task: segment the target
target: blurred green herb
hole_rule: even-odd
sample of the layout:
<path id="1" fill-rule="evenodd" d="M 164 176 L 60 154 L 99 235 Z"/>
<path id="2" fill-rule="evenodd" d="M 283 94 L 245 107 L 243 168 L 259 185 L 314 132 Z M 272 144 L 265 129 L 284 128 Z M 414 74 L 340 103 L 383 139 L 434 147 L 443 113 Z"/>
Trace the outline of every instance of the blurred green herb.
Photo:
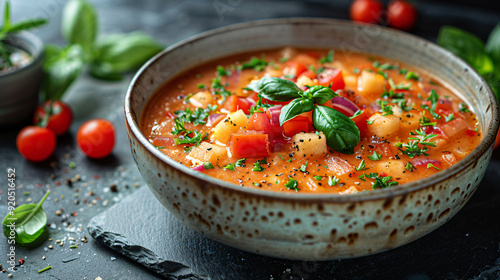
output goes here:
<path id="1" fill-rule="evenodd" d="M 447 49 L 464 60 L 484 77 L 495 93 L 498 100 L 500 101 L 500 24 L 499 22 L 489 35 L 486 45 L 476 36 L 468 32 L 458 28 L 450 26 L 445 26 L 441 28 L 437 41 L 439 45 Z"/>
<path id="2" fill-rule="evenodd" d="M 67 46 L 61 47 L 53 45 L 47 45 L 45 51 L 46 61 L 44 65 L 44 74 L 41 91 L 44 100 L 54 100 L 61 99 L 63 95 L 75 80 L 80 76 L 85 65 L 89 65 L 89 71 L 92 76 L 99 79 L 112 81 L 121 80 L 123 74 L 139 67 L 143 64 L 152 56 L 162 50 L 164 46 L 146 34 L 139 32 L 133 32 L 126 34 L 114 34 L 98 39 L 99 31 L 98 15 L 94 6 L 86 0 L 70 0 L 64 8 L 62 18 L 62 33 L 68 44 Z"/>
<path id="3" fill-rule="evenodd" d="M 10 58 L 11 55 L 16 52 L 16 48 L 13 47 L 8 43 L 9 35 L 22 31 L 38 27 L 43 25 L 47 23 L 47 19 L 31 19 L 15 23 L 11 23 L 10 14 L 11 14 L 9 1 L 5 1 L 3 18 L 4 18 L 2 27 L 0 25 L 0 70 L 9 67 L 14 66 Z"/>

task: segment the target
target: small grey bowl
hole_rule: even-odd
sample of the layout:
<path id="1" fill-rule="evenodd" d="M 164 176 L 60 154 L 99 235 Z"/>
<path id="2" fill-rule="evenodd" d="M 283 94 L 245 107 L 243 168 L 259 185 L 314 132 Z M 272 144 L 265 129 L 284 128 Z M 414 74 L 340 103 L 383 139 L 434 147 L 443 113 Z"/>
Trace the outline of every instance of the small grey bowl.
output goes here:
<path id="1" fill-rule="evenodd" d="M 258 21 L 229 26 L 203 33 L 171 46 L 154 57 L 139 70 L 130 86 L 125 99 L 125 116 L 132 153 L 139 170 L 154 195 L 170 212 L 189 227 L 217 241 L 249 252 L 281 258 L 303 260 L 328 260 L 357 257 L 377 253 L 406 244 L 431 232 L 449 220 L 461 209 L 474 193 L 485 173 L 493 151 L 493 145 L 499 125 L 497 102 L 491 89 L 481 76 L 462 60 L 437 45 L 412 35 L 386 28 L 330 19 L 308 18 L 291 18 Z M 476 114 L 484 135 L 480 144 L 466 157 L 451 167 L 432 176 L 406 184 L 385 189 L 346 195 L 285 193 L 246 188 L 205 175 L 175 161 L 152 146 L 140 129 L 140 119 L 148 100 L 165 82 L 186 70 L 210 60 L 241 52 L 276 48 L 286 46 L 330 48 L 353 52 L 362 52 L 383 56 L 412 65 L 436 77 L 443 83 L 451 85 Z"/>
<path id="2" fill-rule="evenodd" d="M 17 123 L 27 118 L 32 115 L 34 109 L 38 103 L 39 90 L 42 79 L 43 69 L 43 62 L 44 46 L 41 40 L 30 32 L 22 32 L 17 34 L 11 35 L 7 38 L 7 42 L 11 45 L 25 51 L 33 57 L 33 61 L 27 65 L 14 71 L 4 74 L 0 74 L 0 98 L 2 101 L 0 104 L 0 125 L 8 125 Z"/>

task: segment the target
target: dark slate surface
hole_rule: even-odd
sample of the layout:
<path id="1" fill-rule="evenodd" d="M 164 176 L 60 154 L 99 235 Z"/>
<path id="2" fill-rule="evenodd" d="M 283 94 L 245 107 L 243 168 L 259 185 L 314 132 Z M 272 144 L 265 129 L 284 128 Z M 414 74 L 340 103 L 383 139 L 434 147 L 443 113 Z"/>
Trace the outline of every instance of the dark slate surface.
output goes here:
<path id="1" fill-rule="evenodd" d="M 16 133 L 29 122 L 0 129 L 0 217 L 6 215 L 6 179 L 8 167 L 16 168 L 16 200 L 18 204 L 39 200 L 48 188 L 52 193 L 44 205 L 48 218 L 50 238 L 39 247 L 32 249 L 16 247 L 16 259 L 23 258 L 25 263 L 17 267 L 14 279 L 119 279 L 162 279 L 162 277 L 127 257 L 115 252 L 103 243 L 90 237 L 85 227 L 92 218 L 133 193 L 147 197 L 149 191 L 135 188 L 144 185 L 130 154 L 123 116 L 123 98 L 132 74 L 120 82 L 112 83 L 98 81 L 85 75 L 78 80 L 65 97 L 74 110 L 75 120 L 68 134 L 58 138 L 56 153 L 47 162 L 34 164 L 26 161 L 17 153 L 15 146 Z M 365 258 L 324 263 L 292 262 L 260 257 L 232 249 L 204 238 L 181 225 L 162 209 L 153 217 L 162 223 L 139 226 L 144 220 L 128 219 L 146 212 L 140 209 L 130 215 L 107 213 L 109 221 L 121 221 L 123 227 L 138 233 L 157 233 L 168 223 L 172 225 L 162 236 L 167 238 L 151 245 L 135 242 L 137 253 L 142 245 L 167 260 L 186 265 L 177 275 L 188 275 L 192 271 L 202 277 L 214 279 L 234 279 L 238 276 L 271 279 L 317 279 L 321 274 L 323 279 L 469 279 L 497 279 L 499 250 L 499 176 L 500 152 L 497 151 L 483 184 L 463 211 L 444 227 L 415 243 L 387 253 Z M 227 0 L 90 0 L 97 7 L 100 20 L 101 35 L 136 30 L 142 30 L 168 45 L 209 29 L 229 24 L 264 18 L 298 16 L 328 17 L 347 19 L 350 0 L 269 1 Z M 485 39 L 492 28 L 500 19 L 498 0 L 478 1 L 418 0 L 420 20 L 414 33 L 433 41 L 441 24 L 452 24 L 466 29 Z M 74 138 L 79 126 L 86 120 L 97 117 L 106 118 L 114 122 L 117 128 L 117 143 L 112 156 L 102 160 L 90 160 L 80 154 L 76 147 Z M 48 17 L 51 23 L 35 32 L 46 43 L 64 44 L 60 32 L 60 17 L 65 0 L 16 0 L 11 2 L 14 21 L 35 17 Z M 8 243 L 0 240 L 0 264 L 7 268 Z M 71 186 L 64 184 L 65 178 L 80 175 L 82 179 Z M 78 245 L 78 249 L 69 249 L 70 244 L 80 242 L 86 236 L 89 242 Z M 151 197 L 146 204 L 156 208 L 159 204 Z M 36 271 L 50 264 L 52 269 L 41 274 Z M 118 186 L 118 193 L 110 192 L 110 183 Z M 121 232 L 122 236 L 132 240 L 133 235 Z M 54 211 L 64 209 L 63 216 L 57 216 Z M 76 169 L 67 168 L 71 161 L 76 163 Z M 54 242 L 59 239 L 64 242 L 63 247 Z M 5 279 L 8 274 L 0 273 L 0 279 Z M 150 235 L 142 240 L 158 238 Z"/>
<path id="2" fill-rule="evenodd" d="M 500 189 L 488 177 L 464 209 L 447 224 L 434 232 L 406 246 L 371 256 L 354 259 L 321 262 L 307 261 L 290 261 L 260 256 L 235 249 L 209 239 L 189 229 L 163 208 L 146 186 L 133 195 L 93 218 L 88 226 L 89 233 L 95 238 L 110 247 L 166 277 L 176 279 L 186 277 L 205 279 L 380 279 L 404 279 L 415 280 L 438 279 L 500 279 L 500 225 L 497 218 L 500 213 L 500 204 L 494 203 L 500 199 Z M 487 172 L 493 172 L 499 167 L 499 162 L 495 161 Z"/>

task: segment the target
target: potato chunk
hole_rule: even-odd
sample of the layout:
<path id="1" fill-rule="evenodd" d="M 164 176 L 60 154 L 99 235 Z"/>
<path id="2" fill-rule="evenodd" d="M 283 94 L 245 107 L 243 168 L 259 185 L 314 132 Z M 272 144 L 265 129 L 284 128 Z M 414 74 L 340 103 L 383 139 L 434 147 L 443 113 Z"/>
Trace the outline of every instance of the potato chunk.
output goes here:
<path id="1" fill-rule="evenodd" d="M 363 71 L 358 79 L 358 90 L 360 95 L 367 96 L 379 97 L 385 90 L 386 81 L 382 75 L 376 73 L 365 71 Z"/>
<path id="2" fill-rule="evenodd" d="M 321 132 L 317 135 L 316 133 L 298 133 L 292 137 L 292 144 L 296 155 L 300 157 L 307 157 L 322 156 L 326 154 L 328 150 L 325 136 L 323 132 Z"/>
<path id="3" fill-rule="evenodd" d="M 237 132 L 241 128 L 246 128 L 248 125 L 248 119 L 242 110 L 239 110 L 230 114 L 224 119 L 217 124 L 212 130 L 213 134 L 212 135 L 212 139 L 217 141 L 223 144 L 227 144 L 230 139 L 232 134 Z"/>
<path id="4" fill-rule="evenodd" d="M 399 122 L 400 122 L 399 118 L 393 115 L 389 115 L 383 116 L 377 113 L 370 117 L 368 121 L 373 123 L 368 125 L 368 131 L 371 135 L 375 135 L 379 137 L 388 137 L 391 135 L 396 133 L 399 129 Z"/>
<path id="5" fill-rule="evenodd" d="M 192 160 L 193 165 L 199 165 L 206 162 L 210 162 L 214 164 L 220 159 L 227 154 L 226 148 L 206 142 L 202 142 L 199 146 L 192 149 L 190 153 L 188 154 L 188 158 Z"/>
<path id="6" fill-rule="evenodd" d="M 203 108 L 207 108 L 207 106 L 212 103 L 213 103 L 214 99 L 212 94 L 208 91 L 200 91 L 192 96 L 189 100 L 190 104 L 191 104 L 196 107 Z"/>
<path id="7" fill-rule="evenodd" d="M 297 79 L 297 81 L 296 83 L 299 88 L 303 88 L 305 86 L 314 86 L 318 84 L 318 82 L 316 79 L 312 80 L 312 79 L 306 76 L 302 75 Z"/>

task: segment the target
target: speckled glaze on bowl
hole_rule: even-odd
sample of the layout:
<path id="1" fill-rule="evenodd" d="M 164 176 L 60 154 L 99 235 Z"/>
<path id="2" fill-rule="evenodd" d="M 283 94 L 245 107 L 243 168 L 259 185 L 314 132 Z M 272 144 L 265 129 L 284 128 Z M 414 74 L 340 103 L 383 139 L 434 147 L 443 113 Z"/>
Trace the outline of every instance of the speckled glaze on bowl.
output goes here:
<path id="1" fill-rule="evenodd" d="M 326 260 L 361 256 L 375 253 L 406 244 L 434 230 L 454 216 L 472 196 L 484 175 L 493 150 L 493 144 L 499 123 L 497 103 L 491 90 L 482 78 L 467 64 L 450 53 L 432 43 L 411 35 L 378 26 L 356 24 L 339 20 L 298 18 L 257 21 L 230 26 L 203 33 L 172 46 L 151 59 L 137 74 L 129 87 L 125 102 L 125 114 L 132 153 L 140 172 L 159 201 L 173 214 L 191 228 L 225 244 L 247 251 L 274 257 L 304 260 Z M 477 114 L 485 137 L 474 151 L 459 163 L 444 171 L 419 181 L 386 189 L 349 195 L 310 194 L 270 192 L 245 188 L 213 178 L 182 165 L 167 157 L 150 144 L 138 127 L 142 111 L 149 98 L 165 81 L 186 70 L 206 61 L 236 53 L 284 46 L 296 46 L 341 49 L 345 51 L 364 52 L 391 58 L 417 67 L 440 78 L 442 82 L 452 85 Z"/>

